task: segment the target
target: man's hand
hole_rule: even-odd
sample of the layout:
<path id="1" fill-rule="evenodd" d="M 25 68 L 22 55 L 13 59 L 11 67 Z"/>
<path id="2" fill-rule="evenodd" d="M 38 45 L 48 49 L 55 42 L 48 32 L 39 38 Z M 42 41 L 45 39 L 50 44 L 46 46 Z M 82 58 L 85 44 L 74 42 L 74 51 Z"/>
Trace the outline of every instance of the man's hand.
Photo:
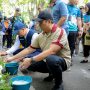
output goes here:
<path id="1" fill-rule="evenodd" d="M 30 66 L 31 62 L 31 59 L 30 58 L 27 58 L 23 59 L 23 62 L 20 66 L 20 70 L 26 69 Z"/>
<path id="2" fill-rule="evenodd" d="M 8 52 L 2 51 L 0 52 L 0 56 L 4 56 L 8 54 L 6 53 Z"/>
<path id="3" fill-rule="evenodd" d="M 4 62 L 9 62 L 13 61 L 12 57 L 6 57 L 4 60 Z"/>
<path id="4" fill-rule="evenodd" d="M 22 62 L 24 57 L 13 60 L 13 58 L 11 57 L 6 57 L 4 60 L 4 62 L 8 62 L 15 61 L 19 62 L 20 60 Z"/>
<path id="5" fill-rule="evenodd" d="M 83 32 L 83 28 L 81 28 L 78 33 L 78 35 L 81 39 Z"/>
<path id="6" fill-rule="evenodd" d="M 81 38 L 83 33 L 84 32 L 80 31 L 78 33 L 79 38 Z"/>

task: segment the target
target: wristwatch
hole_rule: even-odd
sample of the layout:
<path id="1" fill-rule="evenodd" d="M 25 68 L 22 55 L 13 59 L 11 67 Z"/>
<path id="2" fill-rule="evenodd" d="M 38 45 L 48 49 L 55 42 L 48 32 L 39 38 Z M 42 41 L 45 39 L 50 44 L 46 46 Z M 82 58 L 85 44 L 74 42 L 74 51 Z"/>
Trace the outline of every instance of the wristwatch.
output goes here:
<path id="1" fill-rule="evenodd" d="M 36 63 L 35 59 L 33 57 L 29 58 L 31 59 L 31 64 L 32 64 Z"/>

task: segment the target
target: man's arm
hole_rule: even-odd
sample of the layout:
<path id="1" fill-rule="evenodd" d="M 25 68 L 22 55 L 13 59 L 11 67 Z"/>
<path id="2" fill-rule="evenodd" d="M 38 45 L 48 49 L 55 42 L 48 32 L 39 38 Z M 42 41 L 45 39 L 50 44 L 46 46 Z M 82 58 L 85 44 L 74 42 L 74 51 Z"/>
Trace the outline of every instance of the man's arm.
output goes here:
<path id="1" fill-rule="evenodd" d="M 15 52 L 19 47 L 20 45 L 20 41 L 18 36 L 16 36 L 16 39 L 14 44 L 10 49 L 6 51 L 7 54 L 11 54 Z"/>
<path id="2" fill-rule="evenodd" d="M 49 49 L 44 51 L 38 55 L 33 57 L 36 61 L 40 61 L 44 59 L 48 56 L 54 54 L 55 54 L 62 48 L 58 45 L 54 44 L 52 44 Z"/>
<path id="3" fill-rule="evenodd" d="M 58 4 L 59 6 L 58 5 L 59 13 L 61 16 L 61 17 L 58 22 L 57 25 L 60 27 L 64 24 L 68 17 L 68 10 L 66 5 L 64 4 L 66 3 L 61 2 Z"/>
<path id="4" fill-rule="evenodd" d="M 64 24 L 67 19 L 67 17 L 63 16 L 62 16 L 58 22 L 57 24 L 59 28 L 60 27 Z"/>
<path id="5" fill-rule="evenodd" d="M 83 31 L 82 27 L 82 23 L 83 23 L 81 19 L 81 13 L 80 9 L 78 9 L 77 18 L 77 23 L 79 31 L 78 33 L 80 37 L 81 36 Z"/>
<path id="6" fill-rule="evenodd" d="M 8 62 L 19 59 L 35 51 L 36 50 L 30 47 L 27 48 L 23 50 L 19 53 L 13 56 L 6 59 L 5 58 L 5 62 Z"/>
<path id="7" fill-rule="evenodd" d="M 82 31 L 82 21 L 80 17 L 77 18 L 77 23 L 79 31 L 83 32 Z"/>
<path id="8" fill-rule="evenodd" d="M 54 44 L 53 43 L 49 49 L 44 51 L 38 55 L 34 56 L 35 57 L 29 58 L 25 58 L 23 63 L 20 65 L 20 69 L 22 70 L 27 68 L 31 65 L 29 64 L 32 64 L 32 58 L 33 58 L 34 62 L 37 62 L 43 60 L 48 56 L 54 54 L 55 54 L 62 48 L 58 45 Z"/>
<path id="9" fill-rule="evenodd" d="M 83 32 L 82 23 L 82 21 L 80 17 L 77 18 L 77 23 L 79 31 L 78 33 L 80 38 L 81 37 Z"/>

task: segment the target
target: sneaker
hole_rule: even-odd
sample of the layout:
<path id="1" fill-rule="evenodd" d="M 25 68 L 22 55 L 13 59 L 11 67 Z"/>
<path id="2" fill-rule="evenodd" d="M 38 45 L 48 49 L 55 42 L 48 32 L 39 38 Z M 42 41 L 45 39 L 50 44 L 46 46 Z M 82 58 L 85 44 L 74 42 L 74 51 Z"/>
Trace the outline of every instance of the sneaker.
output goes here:
<path id="1" fill-rule="evenodd" d="M 61 85 L 56 85 L 51 89 L 54 90 L 64 90 L 62 83 Z"/>
<path id="2" fill-rule="evenodd" d="M 79 63 L 88 63 L 88 60 L 83 60 Z"/>
<path id="3" fill-rule="evenodd" d="M 67 69 L 67 72 L 71 71 L 71 67 Z"/>
<path id="4" fill-rule="evenodd" d="M 73 54 L 73 57 L 75 57 L 79 54 Z"/>
<path id="5" fill-rule="evenodd" d="M 53 81 L 54 77 L 53 79 L 53 75 L 49 75 L 48 77 L 44 78 L 44 81 L 49 82 Z"/>

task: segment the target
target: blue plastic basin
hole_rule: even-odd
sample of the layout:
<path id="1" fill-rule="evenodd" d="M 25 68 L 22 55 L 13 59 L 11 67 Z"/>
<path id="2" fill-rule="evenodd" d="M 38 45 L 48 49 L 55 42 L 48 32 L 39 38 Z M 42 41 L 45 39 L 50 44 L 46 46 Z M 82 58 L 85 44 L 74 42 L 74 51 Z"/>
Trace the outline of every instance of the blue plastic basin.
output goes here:
<path id="1" fill-rule="evenodd" d="M 16 76 L 10 79 L 10 80 L 13 90 L 30 90 L 30 86 L 32 81 L 32 77 L 30 76 Z M 12 83 L 15 82 L 16 80 L 17 82 L 20 81 L 26 81 L 28 83 L 21 85 L 23 84 L 19 85 L 21 84 L 16 84 Z"/>
<path id="2" fill-rule="evenodd" d="M 6 72 L 7 72 L 11 75 L 16 75 L 18 71 L 18 66 L 19 66 L 18 62 L 13 62 L 11 63 L 7 63 L 5 64 Z"/>

